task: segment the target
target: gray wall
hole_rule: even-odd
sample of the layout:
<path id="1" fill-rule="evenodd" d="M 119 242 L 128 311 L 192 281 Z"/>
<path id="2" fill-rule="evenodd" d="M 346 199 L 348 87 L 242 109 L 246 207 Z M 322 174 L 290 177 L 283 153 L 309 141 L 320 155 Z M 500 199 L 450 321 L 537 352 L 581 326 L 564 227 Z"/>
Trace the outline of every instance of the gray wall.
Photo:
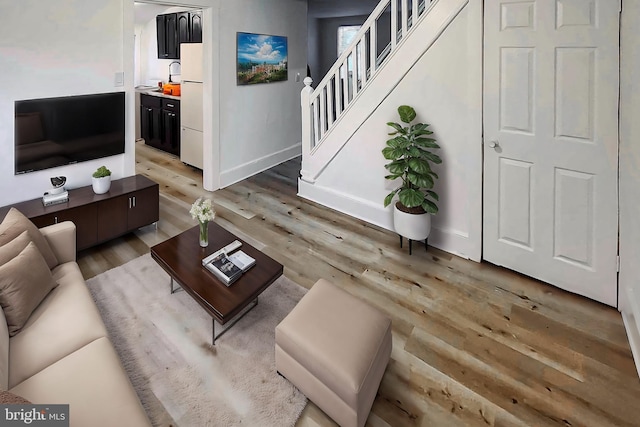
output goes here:
<path id="1" fill-rule="evenodd" d="M 319 83 L 335 62 L 337 58 L 337 31 L 340 26 L 362 25 L 370 15 L 359 15 L 357 16 L 331 17 L 329 18 L 315 18 L 309 17 L 308 21 L 309 39 L 308 55 L 309 59 L 309 64 L 314 82 L 314 87 Z M 382 51 L 390 41 L 390 13 L 385 13 L 378 19 L 378 52 Z"/>

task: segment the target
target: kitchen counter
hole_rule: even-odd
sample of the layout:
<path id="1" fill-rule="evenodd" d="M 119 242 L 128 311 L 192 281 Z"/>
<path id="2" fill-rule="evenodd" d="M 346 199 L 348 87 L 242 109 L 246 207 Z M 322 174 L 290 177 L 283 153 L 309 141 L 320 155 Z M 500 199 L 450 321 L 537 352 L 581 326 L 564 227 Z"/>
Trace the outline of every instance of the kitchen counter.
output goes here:
<path id="1" fill-rule="evenodd" d="M 148 87 L 137 87 L 135 88 L 136 92 L 148 95 L 165 98 L 177 100 L 180 100 L 180 96 L 177 96 L 165 94 L 157 91 L 157 89 L 153 88 L 146 86 Z"/>

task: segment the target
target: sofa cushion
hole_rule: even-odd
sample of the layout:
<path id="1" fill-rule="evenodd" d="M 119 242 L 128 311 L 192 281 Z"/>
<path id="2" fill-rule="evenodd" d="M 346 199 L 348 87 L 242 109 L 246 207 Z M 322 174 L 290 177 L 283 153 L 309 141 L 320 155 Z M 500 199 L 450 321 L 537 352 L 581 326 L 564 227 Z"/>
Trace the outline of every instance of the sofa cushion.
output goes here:
<path id="1" fill-rule="evenodd" d="M 31 314 L 49 292 L 57 286 L 45 261 L 33 242 L 30 242 L 20 254 L 0 267 L 0 303 L 5 315 L 10 336 L 17 334 L 25 324 Z"/>
<path id="2" fill-rule="evenodd" d="M 27 231 L 23 231 L 21 234 L 9 242 L 0 247 L 0 265 L 3 265 L 7 262 L 14 258 L 24 250 L 31 240 Z"/>
<path id="3" fill-rule="evenodd" d="M 110 342 L 107 338 L 100 338 L 83 347 L 9 390 L 37 404 L 69 404 L 70 412 L 70 426 L 110 427 L 115 426 L 150 426 L 149 422 Z"/>
<path id="4" fill-rule="evenodd" d="M 50 269 L 58 265 L 58 261 L 49 245 L 36 226 L 17 209 L 11 208 L 0 225 L 0 246 L 9 242 L 21 234 L 22 232 L 27 231 L 31 239 L 35 244 L 44 258 L 49 268 Z"/>
<path id="5" fill-rule="evenodd" d="M 77 264 L 71 261 L 56 267 L 52 272 L 54 279 L 60 284 L 47 297 L 33 313 L 24 326 L 21 332 L 10 339 L 9 362 L 11 369 L 9 375 L 9 386 L 11 387 L 35 374 L 96 339 L 107 336 L 107 332 L 97 309 L 90 294 Z"/>
<path id="6" fill-rule="evenodd" d="M 10 340 L 6 320 L 2 309 L 0 307 L 0 389 L 5 390 L 9 388 L 9 348 Z"/>

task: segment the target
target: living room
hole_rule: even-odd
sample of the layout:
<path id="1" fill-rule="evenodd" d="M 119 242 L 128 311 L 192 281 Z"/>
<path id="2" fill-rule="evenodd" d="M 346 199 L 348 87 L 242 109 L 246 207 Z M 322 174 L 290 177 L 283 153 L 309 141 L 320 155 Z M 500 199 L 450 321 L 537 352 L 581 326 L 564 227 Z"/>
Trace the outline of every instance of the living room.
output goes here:
<path id="1" fill-rule="evenodd" d="M 633 361 L 618 312 L 494 266 L 467 261 L 430 247 L 427 252 L 416 249 L 410 258 L 406 248 L 399 249 L 397 235 L 295 197 L 299 163 L 297 159 L 211 194 L 202 187 L 202 176 L 174 159 L 169 159 L 134 143 L 130 124 L 124 155 L 63 168 L 55 175 L 65 175 L 73 188 L 89 184 L 92 171 L 104 163 L 112 170 L 115 179 L 141 172 L 160 184 L 160 219 L 157 230 L 151 226 L 81 254 L 78 262 L 86 280 L 147 253 L 150 247 L 196 225 L 187 212 L 197 196 L 211 197 L 216 205 L 216 222 L 255 246 L 264 245 L 263 251 L 284 265 L 284 276 L 308 289 L 321 277 L 341 285 L 352 293 L 391 314 L 394 326 L 394 354 L 369 420 L 370 425 L 461 424 L 467 425 L 502 422 L 516 424 L 553 423 L 538 413 L 581 420 L 588 424 L 633 425 L 638 395 L 637 378 L 632 376 Z M 125 71 L 125 88 L 129 93 L 134 84 L 127 70 L 134 69 L 126 52 L 134 46 L 124 35 L 127 22 L 132 22 L 133 4 L 125 1 L 53 2 L 3 2 L 1 7 L 7 22 L 0 39 L 0 55 L 7 84 L 0 105 L 0 139 L 5 153 L 12 153 L 13 100 L 114 91 L 114 72 Z M 0 206 L 42 196 L 52 172 L 42 171 L 15 177 L 12 157 L 6 154 L 0 161 Z M 295 146 L 300 136 L 294 132 L 281 133 L 279 118 L 274 122 L 260 123 L 252 130 L 236 136 L 238 141 L 277 141 L 277 152 Z M 521 352 L 526 352 L 526 344 L 542 352 L 536 360 L 551 364 L 527 365 L 532 359 L 511 352 L 512 347 L 489 347 L 471 338 L 471 330 L 494 337 L 492 342 L 510 343 L 505 336 L 515 329 L 521 334 Z M 253 158 L 227 153 L 227 171 L 242 169 L 242 173 L 228 174 L 228 184 L 242 178 Z M 331 421 L 316 407 L 309 404 L 298 425 L 330 425 Z M 621 186 L 621 209 L 632 215 L 635 204 L 622 204 L 640 199 L 628 181 Z M 291 80 L 293 100 L 283 120 L 299 123 L 299 84 Z M 243 125 L 228 127 L 243 132 L 242 126 L 251 127 L 250 115 L 237 104 L 229 104 L 229 120 L 235 115 Z M 556 390 L 544 392 L 546 383 L 568 382 L 558 387 L 566 407 L 554 402 Z M 633 172 L 635 152 L 627 145 L 620 148 L 630 154 L 620 159 Z M 503 313 L 508 308 L 521 316 L 509 328 Z M 235 2 L 239 9 L 265 8 L 260 2 Z M 535 312 L 534 306 L 541 307 L 541 317 L 524 317 L 523 307 Z M 191 1 L 188 6 L 217 7 L 219 2 Z M 615 389 L 628 394 L 616 395 L 617 402 L 606 396 Z M 585 398 L 598 409 L 582 411 Z M 538 380 L 538 368 L 553 378 Z M 280 29 L 262 28 L 261 33 L 280 33 Z M 22 17 L 28 17 L 30 31 L 26 33 Z M 622 263 L 632 263 L 635 257 L 627 256 Z M 481 299 L 469 303 L 469 293 Z M 268 111 L 268 103 L 255 107 Z M 597 346 L 597 356 L 587 348 Z M 304 60 L 295 69 L 305 70 Z M 235 29 L 229 33 L 234 46 Z M 442 302 L 432 313 L 436 299 Z M 431 313 L 421 319 L 422 309 Z M 245 98 L 233 91 L 232 98 Z M 568 351 L 563 356 L 555 347 Z M 475 377 L 466 378 L 471 368 Z M 498 294 L 495 301 L 486 294 Z M 127 122 L 133 123 L 132 111 Z"/>

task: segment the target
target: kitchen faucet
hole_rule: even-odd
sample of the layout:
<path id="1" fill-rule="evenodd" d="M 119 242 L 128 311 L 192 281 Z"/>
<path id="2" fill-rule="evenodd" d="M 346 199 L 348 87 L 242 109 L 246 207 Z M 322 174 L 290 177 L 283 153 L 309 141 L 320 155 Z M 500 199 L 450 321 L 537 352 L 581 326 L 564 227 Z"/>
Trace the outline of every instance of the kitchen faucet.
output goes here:
<path id="1" fill-rule="evenodd" d="M 169 76 L 168 83 L 172 83 L 172 79 L 171 66 L 174 64 L 179 64 L 180 66 L 180 62 L 178 61 L 174 61 L 169 64 Z"/>

